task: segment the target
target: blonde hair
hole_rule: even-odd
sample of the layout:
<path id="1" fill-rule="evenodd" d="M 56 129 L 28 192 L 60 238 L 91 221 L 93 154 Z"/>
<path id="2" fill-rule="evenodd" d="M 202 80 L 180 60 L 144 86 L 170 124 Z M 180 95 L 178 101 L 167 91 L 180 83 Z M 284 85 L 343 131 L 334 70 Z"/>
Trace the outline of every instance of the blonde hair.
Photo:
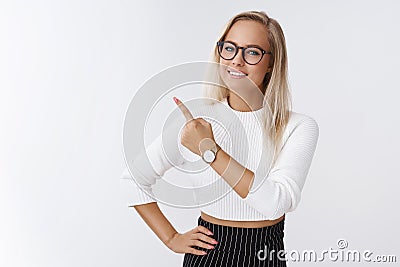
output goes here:
<path id="1" fill-rule="evenodd" d="M 292 106 L 291 99 L 291 95 L 289 91 L 288 76 L 288 69 L 286 43 L 283 31 L 279 24 L 275 19 L 271 18 L 263 11 L 250 11 L 240 13 L 230 19 L 225 26 L 221 35 L 218 41 L 223 41 L 231 28 L 237 21 L 246 20 L 254 21 L 263 24 L 267 30 L 267 37 L 272 55 L 272 72 L 267 73 L 264 78 L 262 92 L 264 92 L 264 104 L 269 105 L 270 110 L 266 109 L 266 118 L 271 117 L 269 123 L 265 123 L 265 130 L 264 134 L 270 138 L 274 147 L 274 155 L 273 164 L 278 154 L 284 131 L 289 119 Z M 229 90 L 221 79 L 218 79 L 218 85 L 210 86 L 206 86 L 203 93 L 206 98 L 211 98 L 220 101 L 229 95 Z M 216 45 L 210 60 L 220 64 L 220 59 Z"/>

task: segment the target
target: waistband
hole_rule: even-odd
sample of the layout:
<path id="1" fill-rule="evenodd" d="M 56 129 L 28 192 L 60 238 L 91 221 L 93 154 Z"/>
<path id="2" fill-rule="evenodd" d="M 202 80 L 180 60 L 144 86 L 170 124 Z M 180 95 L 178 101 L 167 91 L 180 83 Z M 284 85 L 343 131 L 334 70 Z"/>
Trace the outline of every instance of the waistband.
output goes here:
<path id="1" fill-rule="evenodd" d="M 198 219 L 198 224 L 208 229 L 213 233 L 212 237 L 219 242 L 215 247 L 215 249 L 220 249 L 233 251 L 238 249 L 249 252 L 252 251 L 257 251 L 265 246 L 272 247 L 283 247 L 284 228 L 285 222 L 285 218 L 276 224 L 269 226 L 257 228 L 248 228 L 234 227 L 214 224 L 204 220 L 200 216 Z"/>

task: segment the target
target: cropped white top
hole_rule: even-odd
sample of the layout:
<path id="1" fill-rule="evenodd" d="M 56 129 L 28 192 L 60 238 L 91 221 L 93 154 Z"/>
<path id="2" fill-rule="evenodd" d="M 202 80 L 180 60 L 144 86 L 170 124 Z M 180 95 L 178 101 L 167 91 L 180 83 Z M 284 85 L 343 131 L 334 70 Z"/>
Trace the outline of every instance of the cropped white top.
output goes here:
<path id="1" fill-rule="evenodd" d="M 216 218 L 227 220 L 246 221 L 271 220 L 279 218 L 284 214 L 295 210 L 300 201 L 302 189 L 309 171 L 319 136 L 319 128 L 317 122 L 310 116 L 292 111 L 288 124 L 285 129 L 279 153 L 275 164 L 271 166 L 272 158 L 264 157 L 266 148 L 263 144 L 263 127 L 262 122 L 265 107 L 255 111 L 243 112 L 232 109 L 225 98 L 222 102 L 206 106 L 202 110 L 200 116 L 211 123 L 215 140 L 222 149 L 243 166 L 254 172 L 254 181 L 249 193 L 245 198 L 241 198 L 212 167 L 207 165 L 201 173 L 185 175 L 193 186 L 193 203 L 197 204 L 201 211 Z M 159 182 L 168 170 L 175 167 L 164 153 L 161 135 L 145 149 L 155 171 L 142 173 L 146 179 L 133 178 L 127 167 L 123 172 L 120 181 L 121 196 L 125 199 L 127 206 L 131 206 L 158 201 L 152 189 L 155 184 Z M 234 115 L 228 124 L 222 125 L 213 119 L 219 114 L 223 114 L 226 110 Z M 161 192 L 159 196 L 175 195 L 179 193 L 172 192 Z M 193 117 L 199 117 L 196 111 L 192 111 Z M 176 141 L 180 146 L 180 137 L 176 136 Z M 185 166 L 185 160 L 181 160 L 181 166 Z"/>

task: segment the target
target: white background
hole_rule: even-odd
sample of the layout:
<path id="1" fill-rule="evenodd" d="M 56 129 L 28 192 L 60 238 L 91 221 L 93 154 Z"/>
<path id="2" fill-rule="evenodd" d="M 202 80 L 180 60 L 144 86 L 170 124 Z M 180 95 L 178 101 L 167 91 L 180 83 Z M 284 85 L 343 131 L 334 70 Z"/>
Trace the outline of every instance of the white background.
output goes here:
<path id="1" fill-rule="evenodd" d="M 317 252 L 336 247 L 338 238 L 346 238 L 350 249 L 362 251 L 368 249 L 377 254 L 396 254 L 399 262 L 399 171 L 398 154 L 400 133 L 398 124 L 400 41 L 398 32 L 400 4 L 396 1 L 197 1 L 17 1 L 0 2 L 0 266 L 180 266 L 183 256 L 169 251 L 148 228 L 134 210 L 126 207 L 119 194 L 119 179 L 124 166 L 122 147 L 122 128 L 125 111 L 137 89 L 153 75 L 166 68 L 180 63 L 208 59 L 217 37 L 226 21 L 238 12 L 249 10 L 263 10 L 281 23 L 287 39 L 290 77 L 295 111 L 311 115 L 320 125 L 320 138 L 298 210 L 287 214 L 285 229 L 285 247 L 287 251 L 312 249 Z M 199 211 L 184 210 L 161 206 L 178 231 L 184 232 L 195 226 Z M 289 266 L 308 266 L 309 263 L 289 263 Z M 355 263 L 336 263 L 354 267 Z"/>

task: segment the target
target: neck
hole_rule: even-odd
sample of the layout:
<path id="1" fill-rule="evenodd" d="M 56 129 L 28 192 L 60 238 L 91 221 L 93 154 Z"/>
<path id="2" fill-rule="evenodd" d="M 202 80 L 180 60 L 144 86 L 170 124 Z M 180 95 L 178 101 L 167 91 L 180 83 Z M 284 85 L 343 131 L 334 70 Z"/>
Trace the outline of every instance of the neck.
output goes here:
<path id="1" fill-rule="evenodd" d="M 227 100 L 230 107 L 235 110 L 239 111 L 244 112 L 254 111 L 262 108 L 263 106 L 263 98 L 259 95 L 258 94 L 253 97 L 248 97 L 245 99 L 242 98 L 236 94 L 232 92 L 230 92 L 230 93 Z"/>

